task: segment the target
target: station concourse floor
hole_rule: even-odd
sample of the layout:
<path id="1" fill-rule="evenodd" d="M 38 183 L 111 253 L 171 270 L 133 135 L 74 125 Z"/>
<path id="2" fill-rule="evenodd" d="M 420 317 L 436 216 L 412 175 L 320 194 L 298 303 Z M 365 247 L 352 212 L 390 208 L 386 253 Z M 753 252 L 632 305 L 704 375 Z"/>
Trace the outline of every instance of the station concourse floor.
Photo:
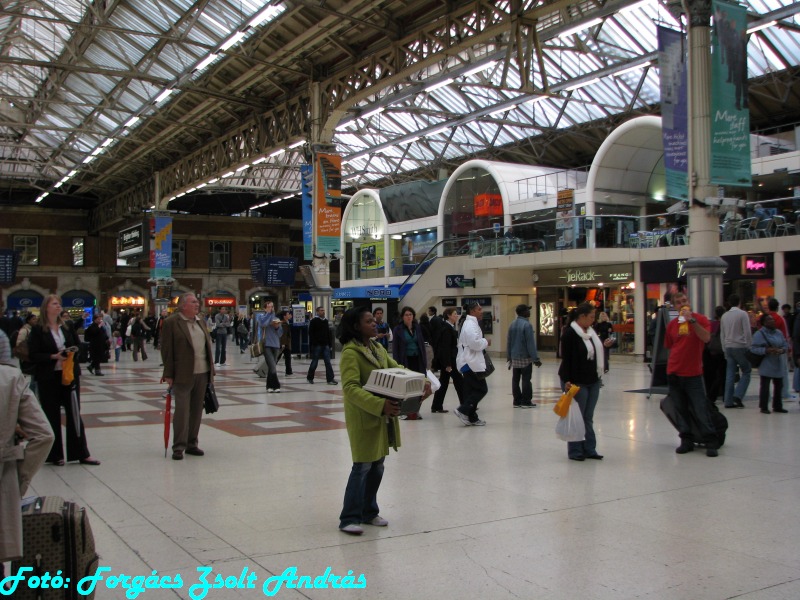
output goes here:
<path id="1" fill-rule="evenodd" d="M 451 389 L 444 404 L 450 414 L 430 414 L 430 400 L 423 405 L 423 420 L 402 422 L 402 447 L 387 458 L 378 500 L 388 528 L 368 527 L 359 538 L 338 531 L 338 517 L 351 464 L 340 386 L 325 385 L 322 363 L 313 386 L 306 381 L 307 359 L 293 360 L 294 376 L 282 378 L 282 394 L 268 394 L 252 368 L 257 364 L 228 343 L 228 365 L 219 370 L 216 383 L 221 405 L 219 412 L 203 419 L 199 443 L 206 456 L 174 461 L 164 456 L 161 370 L 158 353 L 148 345 L 149 360 L 133 363 L 129 352 L 104 368 L 105 378 L 83 372 L 82 407 L 91 454 L 103 461 L 101 466 L 43 466 L 27 495 L 59 495 L 88 507 L 102 565 L 112 568 L 106 575 L 181 576 L 181 589 L 146 589 L 138 597 L 146 600 L 202 597 L 189 594 L 201 564 L 214 568 L 209 579 L 255 573 L 252 589 L 210 589 L 205 598 L 266 598 L 262 584 L 294 567 L 298 576 L 365 575 L 365 589 L 281 588 L 274 597 L 337 600 L 356 598 L 419 599 L 724 599 L 800 599 L 800 411 L 796 400 L 788 403 L 789 414 L 760 415 L 757 406 L 758 376 L 753 377 L 744 410 L 723 410 L 730 423 L 727 441 L 715 459 L 701 451 L 677 456 L 678 435 L 659 409 L 660 396 L 633 391 L 650 387 L 648 366 L 613 356 L 594 418 L 601 461 L 568 461 L 565 443 L 555 437 L 552 406 L 558 397 L 557 359 L 550 354 L 534 373 L 535 409 L 512 409 L 510 373 L 500 359 L 479 412 L 487 427 L 465 427 L 453 413 L 456 393 Z M 125 598 L 125 590 L 99 586 L 97 600 Z"/>

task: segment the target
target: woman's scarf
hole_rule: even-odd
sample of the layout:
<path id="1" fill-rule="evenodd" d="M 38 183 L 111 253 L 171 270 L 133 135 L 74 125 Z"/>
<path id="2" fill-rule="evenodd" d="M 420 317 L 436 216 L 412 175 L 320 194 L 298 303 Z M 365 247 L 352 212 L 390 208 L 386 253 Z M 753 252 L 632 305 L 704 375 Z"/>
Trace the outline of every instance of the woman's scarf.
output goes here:
<path id="1" fill-rule="evenodd" d="M 380 350 L 383 350 L 383 346 L 374 340 L 370 340 L 368 346 L 357 340 L 354 339 L 354 349 L 359 352 L 372 364 L 379 369 L 386 368 L 385 360 L 381 360 L 381 354 Z"/>
<path id="2" fill-rule="evenodd" d="M 598 378 L 602 378 L 605 367 L 603 345 L 594 329 L 590 327 L 586 332 L 575 320 L 571 323 L 572 329 L 579 335 L 584 342 L 587 350 L 587 358 L 590 360 L 596 360 L 596 365 Z"/>

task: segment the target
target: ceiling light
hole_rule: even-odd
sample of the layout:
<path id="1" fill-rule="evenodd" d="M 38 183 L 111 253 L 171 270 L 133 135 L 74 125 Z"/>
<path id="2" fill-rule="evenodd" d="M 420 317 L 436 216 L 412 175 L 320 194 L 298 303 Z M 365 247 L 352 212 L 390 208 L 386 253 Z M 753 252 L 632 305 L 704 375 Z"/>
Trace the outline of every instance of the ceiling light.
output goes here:
<path id="1" fill-rule="evenodd" d="M 603 22 L 601 18 L 596 18 L 569 28 L 557 35 L 558 39 L 562 39 L 568 37 L 586 29 L 590 28 L 599 24 Z"/>
<path id="2" fill-rule="evenodd" d="M 248 27 L 256 27 L 268 20 L 272 20 L 282 13 L 285 9 L 281 6 L 267 6 L 261 11 L 248 23 Z"/>
<path id="3" fill-rule="evenodd" d="M 497 63 L 496 59 L 487 63 L 480 65 L 474 67 L 465 72 L 460 76 L 467 77 L 471 76 L 488 69 L 493 68 Z"/>
<path id="4" fill-rule="evenodd" d="M 213 53 L 208 56 L 197 65 L 193 70 L 193 72 L 201 71 L 208 67 L 212 63 L 219 57 L 219 54 Z"/>
<path id="5" fill-rule="evenodd" d="M 291 149 L 295 149 L 301 147 L 305 144 L 305 140 L 301 140 L 292 144 L 287 148 Z"/>
<path id="6" fill-rule="evenodd" d="M 43 199 L 49 195 L 49 192 L 44 192 L 37 198 L 35 202 L 38 203 L 40 203 Z"/>
<path id="7" fill-rule="evenodd" d="M 269 154 L 269 158 L 274 158 L 278 156 L 279 156 L 285 152 L 285 149 L 281 148 Z"/>
<path id="8" fill-rule="evenodd" d="M 427 87 L 423 88 L 423 92 L 431 92 L 438 89 L 442 88 L 452 83 L 455 79 L 449 78 L 444 80 L 434 83 Z"/>
<path id="9" fill-rule="evenodd" d="M 254 166 L 260 164 L 261 164 L 267 161 L 267 158 L 262 156 L 263 157 L 261 157 L 253 162 L 252 165 Z"/>
<path id="10" fill-rule="evenodd" d="M 378 107 L 378 108 L 360 115 L 359 114 L 359 118 L 366 120 L 383 112 L 386 109 L 383 107 Z"/>
<path id="11" fill-rule="evenodd" d="M 96 156 L 97 155 L 92 154 L 83 159 L 82 163 L 85 164 L 87 164 L 95 160 Z"/>
<path id="12" fill-rule="evenodd" d="M 240 172 L 250 167 L 252 165 L 248 164 L 243 165 L 235 169 L 235 172 Z"/>
<path id="13" fill-rule="evenodd" d="M 140 119 L 140 117 L 138 116 L 133 116 L 125 123 L 123 127 L 129 128 L 136 124 Z"/>
<path id="14" fill-rule="evenodd" d="M 773 26 L 777 24 L 777 21 L 773 20 L 768 22 L 757 25 L 747 29 L 747 34 L 751 34 L 756 32 Z"/>
<path id="15" fill-rule="evenodd" d="M 564 88 L 565 91 L 573 91 L 578 89 L 584 87 L 591 85 L 600 81 L 600 77 L 595 78 L 585 81 L 576 83 L 571 85 Z"/>
<path id="16" fill-rule="evenodd" d="M 101 148 L 104 148 L 110 145 L 114 141 L 112 138 L 108 138 L 101 144 Z"/>
<path id="17" fill-rule="evenodd" d="M 157 104 L 163 101 L 169 97 L 175 90 L 173 89 L 166 89 L 160 94 L 155 98 L 154 103 Z"/>
<path id="18" fill-rule="evenodd" d="M 213 178 L 208 181 L 208 184 L 213 184 L 218 182 L 219 180 L 219 178 Z"/>
<path id="19" fill-rule="evenodd" d="M 232 171 L 233 172 L 229 172 L 221 176 L 223 178 L 225 178 L 233 176 L 236 173 Z"/>
<path id="20" fill-rule="evenodd" d="M 241 31 L 237 31 L 234 35 L 229 38 L 220 48 L 221 51 L 225 51 L 234 45 L 238 43 L 241 39 L 245 37 L 245 33 Z"/>

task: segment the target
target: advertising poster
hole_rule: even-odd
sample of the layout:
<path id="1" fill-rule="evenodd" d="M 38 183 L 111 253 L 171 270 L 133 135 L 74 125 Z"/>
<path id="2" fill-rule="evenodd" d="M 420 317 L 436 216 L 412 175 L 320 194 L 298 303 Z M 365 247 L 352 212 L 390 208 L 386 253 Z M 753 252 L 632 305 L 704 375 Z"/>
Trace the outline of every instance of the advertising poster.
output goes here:
<path id="1" fill-rule="evenodd" d="M 684 36 L 681 32 L 663 27 L 657 27 L 660 73 L 662 117 L 662 134 L 664 150 L 666 185 L 666 195 L 671 198 L 682 200 L 688 199 L 688 170 L 687 67 Z"/>
<path id="2" fill-rule="evenodd" d="M 745 7 L 716 0 L 713 3 L 714 26 L 712 35 L 711 78 L 711 144 L 710 179 L 712 184 L 751 187 L 750 130 L 747 90 L 747 16 Z"/>
<path id="3" fill-rule="evenodd" d="M 150 256 L 151 278 L 161 279 L 170 278 L 172 269 L 172 219 L 169 213 L 162 214 L 154 212 L 150 220 L 150 233 L 151 237 Z"/>
<path id="4" fill-rule="evenodd" d="M 300 165 L 301 181 L 301 198 L 302 208 L 303 230 L 304 260 L 312 260 L 313 256 L 313 199 L 312 195 L 313 179 L 313 169 L 312 165 Z"/>
<path id="5" fill-rule="evenodd" d="M 575 230 L 575 219 L 574 190 L 570 189 L 557 191 L 556 228 L 557 238 L 556 245 L 557 249 L 570 249 L 576 247 Z"/>
<path id="6" fill-rule="evenodd" d="M 314 215 L 316 231 L 316 248 L 319 253 L 334 254 L 340 253 L 341 215 L 341 157 L 337 155 L 325 154 L 316 154 L 314 174 Z"/>

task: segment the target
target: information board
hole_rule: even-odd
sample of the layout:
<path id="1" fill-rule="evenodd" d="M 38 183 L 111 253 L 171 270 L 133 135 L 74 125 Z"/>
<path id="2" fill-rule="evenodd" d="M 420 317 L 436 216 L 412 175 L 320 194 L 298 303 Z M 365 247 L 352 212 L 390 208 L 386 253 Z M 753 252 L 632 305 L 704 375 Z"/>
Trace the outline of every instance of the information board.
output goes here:
<path id="1" fill-rule="evenodd" d="M 295 278 L 297 270 L 297 259 L 288 257 L 261 257 L 250 261 L 251 269 L 251 276 L 254 283 L 267 286 L 291 286 L 295 284 Z"/>
<path id="2" fill-rule="evenodd" d="M 5 284 L 10 284 L 15 282 L 17 266 L 20 259 L 20 254 L 18 251 L 11 249 L 0 249 L 0 283 Z"/>

